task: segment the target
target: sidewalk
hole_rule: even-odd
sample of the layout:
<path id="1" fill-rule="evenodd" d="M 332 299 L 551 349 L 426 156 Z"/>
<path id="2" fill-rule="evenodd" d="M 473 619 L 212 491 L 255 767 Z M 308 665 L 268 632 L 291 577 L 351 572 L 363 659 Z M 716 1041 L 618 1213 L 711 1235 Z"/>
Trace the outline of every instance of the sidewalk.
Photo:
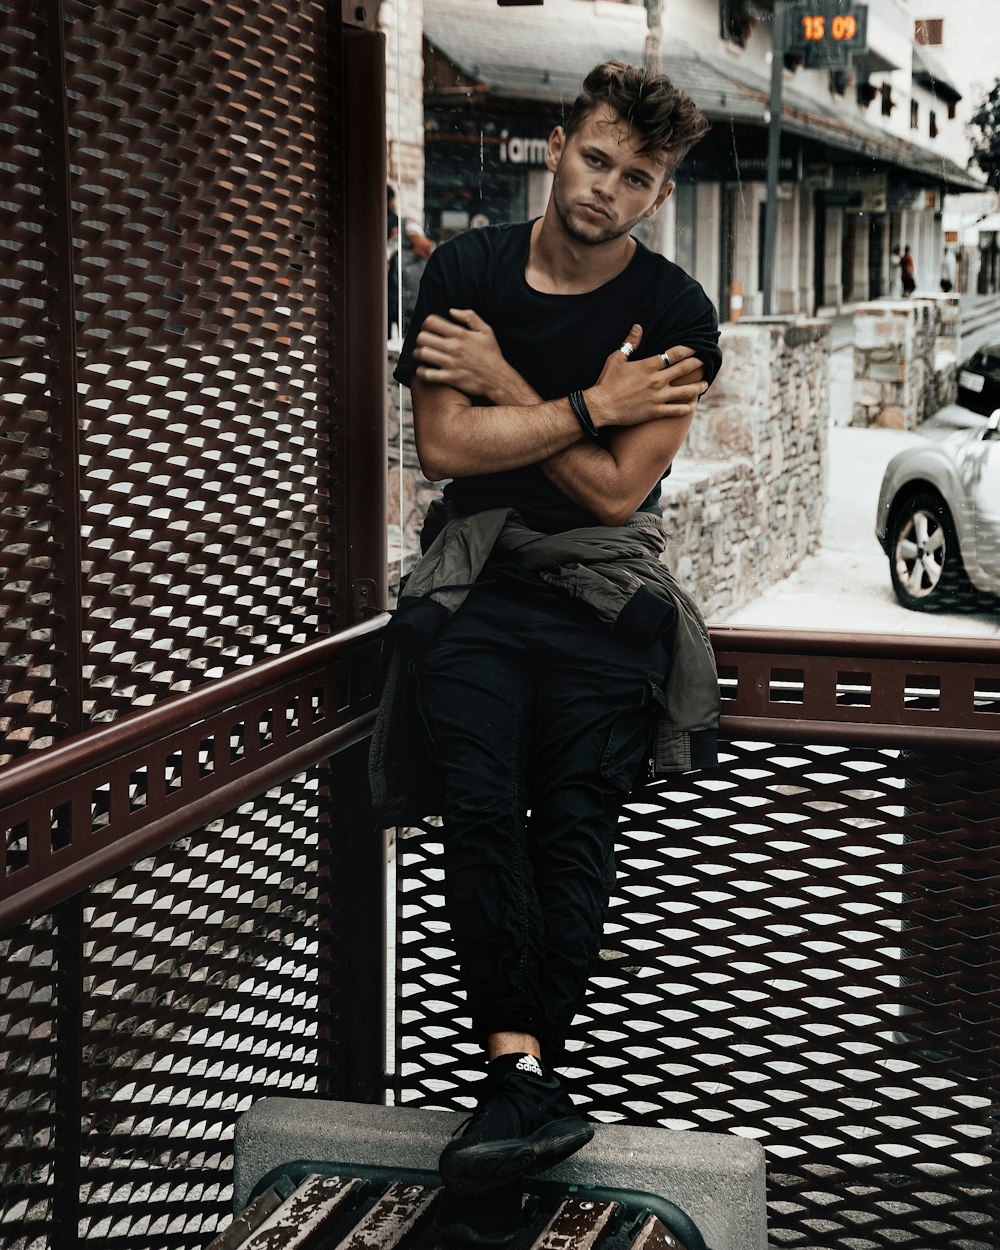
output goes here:
<path id="1" fill-rule="evenodd" d="M 850 341 L 853 312 L 832 317 L 835 348 L 830 365 L 831 426 L 829 433 L 827 487 L 819 549 L 786 578 L 772 585 L 750 604 L 729 614 L 721 623 L 746 626 L 960 637 L 1000 638 L 1000 601 L 996 613 L 917 613 L 901 607 L 892 590 L 887 558 L 875 538 L 874 527 L 879 488 L 886 464 L 899 450 L 928 438 L 939 438 L 984 421 L 957 404 L 947 405 L 916 431 L 858 428 L 836 422 L 851 410 L 853 378 L 853 351 Z M 1000 324 L 992 323 L 978 333 L 1000 338 Z"/>

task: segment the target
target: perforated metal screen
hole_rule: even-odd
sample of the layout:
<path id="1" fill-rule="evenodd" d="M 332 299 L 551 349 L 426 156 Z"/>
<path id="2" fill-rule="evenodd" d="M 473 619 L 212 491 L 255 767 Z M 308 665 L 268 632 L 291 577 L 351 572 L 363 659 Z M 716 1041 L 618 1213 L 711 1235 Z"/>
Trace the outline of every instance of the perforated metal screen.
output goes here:
<path id="1" fill-rule="evenodd" d="M 761 1140 L 769 1157 L 769 1235 L 773 1245 L 815 1250 L 937 1249 L 992 1250 L 1000 1240 L 1000 1200 L 996 1192 L 998 1069 L 997 995 L 1000 820 L 1000 761 L 861 748 L 729 743 L 722 767 L 643 792 L 620 825 L 617 886 L 599 969 L 592 982 L 569 1075 L 575 1095 L 598 1119 L 740 1134 Z M 401 837 L 398 858 L 398 1096 L 405 1102 L 453 1109 L 469 1104 L 467 1081 L 481 1075 L 480 1055 L 467 1028 L 442 911 L 439 831 L 429 826 Z"/>
<path id="2" fill-rule="evenodd" d="M 0 1192 L 0 1244 L 15 1250 L 74 1243 L 65 1223 L 72 1208 L 52 1190 L 56 1143 L 52 1133 L 60 1082 L 71 1083 L 73 1071 L 55 1067 L 57 1020 L 65 1020 L 82 1066 L 79 1169 L 81 1242 L 142 1250 L 200 1250 L 231 1217 L 232 1131 L 237 1115 L 265 1093 L 316 1092 L 329 1072 L 334 1003 L 330 985 L 329 898 L 331 832 L 325 775 L 312 769 L 95 888 L 84 895 L 82 933 L 64 934 L 59 945 L 47 918 L 0 941 L 0 998 L 6 1019 L 0 1037 L 0 1122 L 4 1127 Z M 73 957 L 57 971 L 57 953 L 72 940 L 82 959 L 78 988 L 73 985 Z"/>
<path id="3" fill-rule="evenodd" d="M 36 815 L 7 822 L 0 885 L 18 890 L 33 821 L 43 851 L 33 885 L 73 868 L 57 899 L 102 876 L 87 866 L 158 802 L 167 827 L 197 831 L 0 937 L 0 1244 L 7 1250 L 68 1250 L 79 1241 L 141 1250 L 202 1248 L 230 1213 L 231 1130 L 238 1112 L 267 1090 L 316 1091 L 343 1069 L 343 1031 L 330 938 L 331 830 L 316 742 L 363 714 L 358 661 L 334 662 L 330 674 L 286 676 L 263 715 L 236 713 L 214 752 L 203 706 L 185 727 L 198 739 L 187 762 L 147 735 L 123 768 L 112 751 L 49 816 L 44 748 L 65 744 L 63 783 L 73 783 L 88 728 L 333 633 L 349 623 L 346 480 L 352 466 L 344 432 L 345 166 L 340 10 L 311 0 L 87 3 L 82 0 L 5 0 L 0 18 L 0 765 L 27 756 L 18 794 Z M 378 424 L 356 386 L 352 409 L 377 442 Z M 372 543 L 357 533 L 351 541 L 356 576 Z M 242 804 L 207 827 L 189 811 L 223 810 Z M 229 706 L 245 708 L 252 679 Z"/>
<path id="4" fill-rule="evenodd" d="M 58 1038 L 57 933 L 51 916 L 44 916 L 8 938 L 0 939 L 0 1119 L 4 1130 L 0 1140 L 0 1244 L 31 1250 L 45 1245 L 53 1209 L 53 1128 L 56 1116 L 56 1049 Z"/>
<path id="5" fill-rule="evenodd" d="M 0 5 L 3 123 L 0 127 L 0 413 L 2 418 L 0 660 L 2 759 L 158 699 L 342 625 L 333 578 L 330 497 L 332 418 L 331 309 L 339 278 L 331 161 L 328 20 L 323 4 L 274 2 L 106 5 L 16 2 Z"/>

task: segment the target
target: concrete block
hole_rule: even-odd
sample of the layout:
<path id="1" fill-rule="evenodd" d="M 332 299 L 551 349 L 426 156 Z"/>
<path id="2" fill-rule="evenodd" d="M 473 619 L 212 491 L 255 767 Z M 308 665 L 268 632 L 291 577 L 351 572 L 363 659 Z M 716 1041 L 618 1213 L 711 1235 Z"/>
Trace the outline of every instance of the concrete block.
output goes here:
<path id="1" fill-rule="evenodd" d="M 545 1173 L 545 1180 L 651 1192 L 676 1204 L 695 1221 L 712 1250 L 767 1250 L 764 1152 L 759 1143 L 738 1136 L 618 1125 L 598 1125 L 593 1141 L 567 1161 Z M 235 1211 L 243 1210 L 252 1187 L 263 1175 L 283 1163 L 308 1160 L 434 1170 L 441 1149 L 464 1118 L 463 1114 L 309 1099 L 274 1097 L 259 1101 L 238 1120 L 235 1144 Z"/>

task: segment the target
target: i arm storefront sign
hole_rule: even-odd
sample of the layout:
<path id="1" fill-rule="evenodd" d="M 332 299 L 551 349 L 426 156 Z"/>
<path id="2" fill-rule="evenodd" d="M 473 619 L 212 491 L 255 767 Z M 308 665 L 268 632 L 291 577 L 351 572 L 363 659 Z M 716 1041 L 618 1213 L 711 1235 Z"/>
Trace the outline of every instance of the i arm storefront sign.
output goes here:
<path id="1" fill-rule="evenodd" d="M 794 0 L 787 10 L 786 38 L 784 42 L 785 52 L 803 56 L 805 68 L 844 68 L 849 65 L 852 54 L 867 50 L 867 5 L 855 5 L 849 0 Z"/>

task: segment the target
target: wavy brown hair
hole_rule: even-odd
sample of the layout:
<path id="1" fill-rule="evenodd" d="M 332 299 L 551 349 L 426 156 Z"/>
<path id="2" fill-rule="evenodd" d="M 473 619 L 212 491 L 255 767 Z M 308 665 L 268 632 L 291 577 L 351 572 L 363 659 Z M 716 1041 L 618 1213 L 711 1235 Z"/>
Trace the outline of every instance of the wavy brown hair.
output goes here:
<path id="1" fill-rule="evenodd" d="M 668 77 L 659 71 L 615 60 L 598 64 L 588 73 L 564 123 L 564 131 L 567 139 L 594 110 L 606 105 L 618 113 L 632 131 L 642 137 L 641 154 L 662 158 L 674 171 L 693 145 L 709 131 L 710 124 L 689 96 L 673 86 Z"/>

